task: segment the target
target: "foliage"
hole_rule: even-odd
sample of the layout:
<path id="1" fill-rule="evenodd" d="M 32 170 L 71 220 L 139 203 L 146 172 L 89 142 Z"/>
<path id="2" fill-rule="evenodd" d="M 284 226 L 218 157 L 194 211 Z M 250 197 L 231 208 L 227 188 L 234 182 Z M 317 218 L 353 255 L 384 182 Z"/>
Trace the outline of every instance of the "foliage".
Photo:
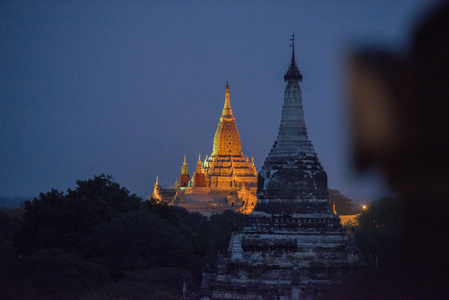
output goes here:
<path id="1" fill-rule="evenodd" d="M 244 214 L 228 210 L 220 214 L 214 214 L 210 216 L 209 220 L 204 216 L 198 213 L 190 213 L 185 209 L 168 205 L 163 203 L 156 203 L 154 200 L 145 202 L 145 206 L 153 213 L 174 225 L 192 244 L 194 248 L 195 255 L 190 258 L 192 262 L 192 267 L 190 270 L 197 284 L 201 279 L 201 270 L 205 262 L 212 266 L 215 265 L 218 252 L 226 254 L 232 230 L 241 230 L 248 217 Z"/>
<path id="2" fill-rule="evenodd" d="M 8 260 L 14 259 L 17 255 L 15 253 L 13 245 L 13 241 L 14 237 L 19 230 L 23 221 L 21 216 L 22 212 L 22 208 L 11 209 L 5 208 L 1 208 L 0 211 L 0 264 Z"/>
<path id="3" fill-rule="evenodd" d="M 21 259 L 17 259 L 5 265 L 0 271 L 0 288 L 3 292 L 3 297 L 12 299 L 16 299 L 18 289 L 23 297 L 28 298 L 37 298 L 36 295 L 43 295 L 53 298 L 63 298 L 69 295 L 75 295 L 84 290 L 103 283 L 108 277 L 108 272 L 104 267 L 85 260 L 80 259 L 74 255 L 68 254 L 65 251 L 57 249 L 51 249 L 47 250 L 41 250 Z"/>
<path id="4" fill-rule="evenodd" d="M 227 253 L 227 250 L 232 231 L 241 231 L 245 223 L 248 219 L 247 215 L 229 210 L 228 210 L 220 214 L 215 214 L 211 216 L 209 220 L 209 224 L 210 228 L 209 237 L 213 243 L 211 247 L 213 250 L 213 254 L 217 254 L 219 250 L 222 253 Z"/>
<path id="5" fill-rule="evenodd" d="M 28 255 L 36 251 L 43 249 L 57 248 L 69 250 L 76 248 L 81 238 L 90 228 L 104 221 L 108 221 L 116 214 L 139 209 L 142 201 L 135 194 L 131 195 L 127 189 L 112 181 L 112 177 L 103 174 L 85 181 L 77 181 L 78 187 L 74 190 L 69 189 L 67 194 L 53 189 L 46 194 L 42 193 L 32 201 L 25 201 L 25 212 L 23 216 L 23 226 L 16 238 L 16 247 L 19 252 Z"/>
<path id="6" fill-rule="evenodd" d="M 328 188 L 329 196 L 328 200 L 330 207 L 333 207 L 333 203 L 335 203 L 335 207 L 338 214 L 341 215 L 351 215 L 359 213 L 360 211 L 356 209 L 351 199 L 345 196 L 339 191 L 335 189 L 329 189 Z"/>
<path id="7" fill-rule="evenodd" d="M 196 256 L 201 257 L 205 257 L 210 250 L 207 232 L 209 227 L 207 218 L 199 213 L 190 213 L 183 208 L 168 205 L 164 203 L 157 203 L 153 200 L 145 201 L 144 205 L 151 213 L 171 224 L 186 238 L 192 243 Z"/>
<path id="8" fill-rule="evenodd" d="M 108 267 L 115 280 L 127 277 L 127 273 L 137 270 L 143 270 L 155 267 L 175 267 L 182 270 L 186 270 L 190 267 L 189 263 L 194 254 L 194 250 L 192 244 L 175 228 L 161 219 L 153 215 L 148 211 L 143 209 L 138 211 L 126 213 L 117 216 L 109 222 L 102 223 L 92 229 L 91 233 L 86 236 L 83 241 L 83 257 L 93 259 Z"/>
<path id="9" fill-rule="evenodd" d="M 87 212 L 93 216 L 97 216 L 105 220 L 109 220 L 118 213 L 136 210 L 141 206 L 142 199 L 133 194 L 131 195 L 128 190 L 112 180 L 112 176 L 103 174 L 99 176 L 95 176 L 93 180 L 91 179 L 84 181 L 77 180 L 76 182 L 78 186 L 75 190 L 68 189 L 68 193 L 67 198 L 76 201 L 84 200 L 89 202 L 90 205 L 96 205 Z"/>
<path id="10" fill-rule="evenodd" d="M 218 251 L 226 254 L 232 230 L 241 230 L 248 216 L 231 211 L 213 215 L 208 219 L 198 213 L 190 213 L 184 209 L 141 199 L 113 181 L 111 176 L 101 175 L 84 181 L 77 181 L 77 187 L 64 193 L 53 189 L 24 204 L 24 212 L 0 212 L 0 235 L 2 239 L 0 250 L 0 290 L 5 291 L 1 296 L 6 299 L 16 299 L 19 295 L 24 299 L 36 297 L 66 299 L 80 298 L 115 299 L 179 299 L 182 294 L 182 279 L 187 270 L 191 273 L 196 284 L 200 284 L 202 267 L 207 263 L 214 267 Z M 2 255 L 12 251 L 14 245 L 20 255 Z"/>
<path id="11" fill-rule="evenodd" d="M 146 270 L 129 273 L 129 276 L 118 282 L 112 282 L 101 287 L 96 291 L 88 293 L 81 299 L 147 299 L 176 300 L 183 298 L 181 294 L 184 274 L 181 270 L 174 268 L 161 268 L 157 267 Z"/>
<path id="12" fill-rule="evenodd" d="M 18 213 L 20 209 L 0 209 L 0 241 L 8 240 L 12 240 L 14 236 L 19 229 L 21 225 L 22 219 L 20 214 Z"/>
<path id="13" fill-rule="evenodd" d="M 395 262 L 398 258 L 401 235 L 403 229 L 402 226 L 401 212 L 403 209 L 403 204 L 400 199 L 384 197 L 372 202 L 372 204 L 357 217 L 358 225 L 355 229 L 356 237 L 360 248 L 363 253 L 372 257 L 377 257 L 382 268 L 394 267 Z"/>

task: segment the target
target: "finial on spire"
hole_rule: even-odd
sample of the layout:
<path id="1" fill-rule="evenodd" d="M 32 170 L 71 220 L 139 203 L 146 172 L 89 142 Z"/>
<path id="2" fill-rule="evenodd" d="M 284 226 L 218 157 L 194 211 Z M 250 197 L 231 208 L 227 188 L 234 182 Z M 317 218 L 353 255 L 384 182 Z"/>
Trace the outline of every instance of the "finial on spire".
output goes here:
<path id="1" fill-rule="evenodd" d="M 294 49 L 294 44 L 295 36 L 296 35 L 292 34 L 292 38 L 290 39 L 292 42 L 291 46 L 292 48 L 292 62 L 296 63 L 295 62 L 295 59 L 294 54 L 295 56 Z"/>
<path id="2" fill-rule="evenodd" d="M 199 153 L 199 156 L 198 163 L 201 163 L 201 158 L 200 160 L 201 156 Z"/>
<path id="3" fill-rule="evenodd" d="M 186 156 L 184 153 L 184 160 L 181 172 L 181 174 L 188 174 L 188 167 L 186 161 Z"/>
<path id="4" fill-rule="evenodd" d="M 302 81 L 303 77 L 296 64 L 295 57 L 294 44 L 295 36 L 294 33 L 290 39 L 292 42 L 290 46 L 291 48 L 292 46 L 292 53 L 291 62 L 289 68 L 284 76 L 284 81 Z"/>
<path id="5" fill-rule="evenodd" d="M 228 78 L 228 74 L 227 76 L 226 85 L 226 90 L 228 93 L 229 89 Z"/>

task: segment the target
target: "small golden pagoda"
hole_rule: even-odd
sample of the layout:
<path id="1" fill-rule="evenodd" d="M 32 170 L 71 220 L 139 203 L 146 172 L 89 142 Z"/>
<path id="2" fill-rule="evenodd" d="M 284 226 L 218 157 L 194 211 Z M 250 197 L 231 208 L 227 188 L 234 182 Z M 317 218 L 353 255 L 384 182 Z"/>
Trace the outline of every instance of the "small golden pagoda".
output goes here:
<path id="1" fill-rule="evenodd" d="M 193 186 L 196 187 L 206 187 L 206 178 L 204 172 L 203 166 L 201 162 L 201 156 L 199 155 L 198 161 L 197 163 L 196 170 L 193 177 Z"/>
<path id="2" fill-rule="evenodd" d="M 179 178 L 179 186 L 182 187 L 186 187 L 189 185 L 190 179 L 188 168 L 186 161 L 186 157 L 184 154 L 184 162 L 182 166 L 181 173 L 181 174 Z"/>

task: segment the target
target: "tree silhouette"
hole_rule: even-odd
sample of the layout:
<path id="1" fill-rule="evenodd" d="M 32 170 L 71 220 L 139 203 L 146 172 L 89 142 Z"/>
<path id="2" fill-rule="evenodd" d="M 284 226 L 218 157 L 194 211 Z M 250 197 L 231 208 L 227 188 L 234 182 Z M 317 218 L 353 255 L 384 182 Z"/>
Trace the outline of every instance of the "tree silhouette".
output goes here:
<path id="1" fill-rule="evenodd" d="M 68 189 L 67 194 L 53 189 L 46 194 L 42 193 L 32 201 L 25 201 L 25 212 L 23 216 L 23 225 L 16 238 L 15 242 L 18 251 L 26 255 L 42 249 L 58 248 L 71 251 L 76 248 L 81 238 L 90 228 L 104 221 L 109 221 L 114 216 L 120 213 L 137 210 L 141 207 L 141 199 L 135 195 L 131 195 L 127 189 L 112 181 L 112 177 L 103 174 L 84 181 L 76 181 L 78 187 L 74 190 Z"/>

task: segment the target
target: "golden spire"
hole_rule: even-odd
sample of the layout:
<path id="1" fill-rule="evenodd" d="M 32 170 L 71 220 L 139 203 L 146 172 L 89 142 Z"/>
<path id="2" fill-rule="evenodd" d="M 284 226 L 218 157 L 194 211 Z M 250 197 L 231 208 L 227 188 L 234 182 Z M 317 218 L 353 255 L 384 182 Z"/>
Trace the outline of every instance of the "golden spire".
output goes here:
<path id="1" fill-rule="evenodd" d="M 188 171 L 188 167 L 186 161 L 186 155 L 184 155 L 184 160 L 182 168 L 181 174 L 186 174 L 190 173 Z"/>
<path id="2" fill-rule="evenodd" d="M 162 196 L 160 194 L 160 190 L 161 188 L 158 181 L 158 177 L 157 175 L 156 183 L 154 185 L 154 189 L 151 197 L 157 201 L 155 202 L 160 202 L 162 200 Z"/>
<path id="3" fill-rule="evenodd" d="M 212 155 L 222 155 L 241 156 L 241 146 L 239 134 L 236 126 L 235 119 L 232 114 L 229 97 L 229 85 L 227 79 L 226 88 L 226 93 L 225 102 L 221 117 L 215 134 Z"/>
<path id="4" fill-rule="evenodd" d="M 204 173 L 203 167 L 201 162 L 200 155 L 199 153 L 199 157 L 196 168 L 196 173 L 200 174 L 203 173 Z"/>
<path id="5" fill-rule="evenodd" d="M 229 89 L 228 78 L 227 80 L 225 90 L 225 102 L 224 107 L 222 113 L 222 118 L 226 119 L 224 120 L 229 120 L 234 119 L 233 115 L 232 114 L 232 110 L 230 104 Z"/>

